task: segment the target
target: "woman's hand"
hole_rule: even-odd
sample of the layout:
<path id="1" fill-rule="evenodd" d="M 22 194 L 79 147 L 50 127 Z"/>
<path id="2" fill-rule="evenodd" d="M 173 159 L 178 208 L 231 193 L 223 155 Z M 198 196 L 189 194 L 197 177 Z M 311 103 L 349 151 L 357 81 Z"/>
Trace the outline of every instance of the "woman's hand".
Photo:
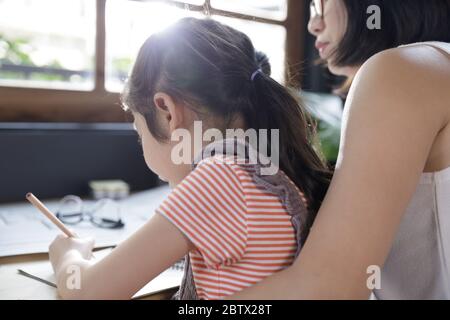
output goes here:
<path id="1" fill-rule="evenodd" d="M 60 234 L 52 242 L 49 247 L 49 256 L 54 272 L 57 274 L 61 265 L 69 254 L 74 251 L 79 253 L 83 259 L 89 260 L 92 256 L 92 250 L 94 247 L 95 242 L 93 238 L 71 238 L 64 235 Z"/>

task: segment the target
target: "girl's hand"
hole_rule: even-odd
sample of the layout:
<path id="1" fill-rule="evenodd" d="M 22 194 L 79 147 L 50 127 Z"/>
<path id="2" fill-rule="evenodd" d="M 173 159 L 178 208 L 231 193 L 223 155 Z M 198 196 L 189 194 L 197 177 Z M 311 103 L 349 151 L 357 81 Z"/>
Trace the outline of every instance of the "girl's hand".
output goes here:
<path id="1" fill-rule="evenodd" d="M 49 256 L 53 269 L 56 273 L 64 259 L 65 256 L 74 251 L 79 253 L 83 259 L 89 260 L 92 256 L 92 250 L 94 246 L 95 240 L 92 238 L 70 238 L 64 235 L 60 234 L 52 242 L 49 247 Z"/>

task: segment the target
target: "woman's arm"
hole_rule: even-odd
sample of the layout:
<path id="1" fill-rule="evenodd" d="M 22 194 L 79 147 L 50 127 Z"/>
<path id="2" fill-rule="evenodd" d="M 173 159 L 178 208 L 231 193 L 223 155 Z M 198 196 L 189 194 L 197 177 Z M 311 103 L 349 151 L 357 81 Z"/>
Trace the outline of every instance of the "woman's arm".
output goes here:
<path id="1" fill-rule="evenodd" d="M 339 157 L 335 174 L 328 192 L 300 256 L 291 267 L 230 298 L 243 299 L 368 299 L 370 291 L 367 287 L 367 268 L 372 265 L 382 267 L 390 249 L 403 214 L 419 180 L 435 137 L 448 120 L 436 102 L 433 94 L 435 79 L 424 61 L 419 60 L 420 56 L 411 56 L 408 50 L 391 50 L 374 56 L 361 69 L 356 78 L 347 102 Z"/>
<path id="2" fill-rule="evenodd" d="M 94 263 L 86 259 L 87 253 L 82 250 L 83 245 L 81 240 L 65 238 L 57 238 L 50 248 L 50 257 L 57 277 L 58 291 L 63 298 L 70 299 L 129 299 L 140 289 L 152 279 L 179 260 L 193 248 L 191 242 L 171 223 L 164 217 L 156 213 L 147 223 L 128 239 L 115 248 L 110 254 L 98 262 Z M 80 289 L 74 289 L 67 285 L 68 281 L 73 285 L 72 279 L 76 270 L 80 270 Z"/>

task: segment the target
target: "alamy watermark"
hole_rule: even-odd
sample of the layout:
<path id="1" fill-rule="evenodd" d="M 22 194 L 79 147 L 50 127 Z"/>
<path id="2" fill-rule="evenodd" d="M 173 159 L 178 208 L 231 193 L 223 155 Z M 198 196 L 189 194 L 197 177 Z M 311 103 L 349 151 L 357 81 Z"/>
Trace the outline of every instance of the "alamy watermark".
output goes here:
<path id="1" fill-rule="evenodd" d="M 381 10 L 379 6 L 377 5 L 369 5 L 367 9 L 366 13 L 370 15 L 367 20 L 366 23 L 368 29 L 371 30 L 380 30 L 381 28 Z"/>
<path id="2" fill-rule="evenodd" d="M 226 129 L 224 134 L 218 129 L 214 128 L 210 128 L 203 132 L 202 121 L 194 121 L 193 137 L 189 130 L 183 128 L 175 129 L 170 138 L 174 142 L 179 142 L 172 148 L 171 155 L 171 160 L 175 165 L 186 164 L 191 164 L 194 158 L 194 163 L 199 161 L 203 158 L 217 154 L 229 154 L 236 155 L 236 162 L 239 164 L 257 164 L 261 165 L 261 175 L 275 175 L 279 169 L 279 129 L 248 129 L 244 131 L 243 129 Z M 225 140 L 230 141 L 234 140 L 244 142 L 236 144 L 232 143 L 219 143 Z M 210 144 L 209 148 L 203 149 L 207 144 Z M 196 157 L 201 154 L 201 158 Z"/>
<path id="3" fill-rule="evenodd" d="M 371 275 L 367 278 L 366 284 L 368 289 L 372 290 L 377 289 L 381 289 L 381 269 L 379 266 L 375 265 L 371 265 L 367 268 L 366 273 Z"/>
<path id="4" fill-rule="evenodd" d="M 66 272 L 68 276 L 66 280 L 66 288 L 69 290 L 80 290 L 81 288 L 81 270 L 80 266 L 76 265 L 69 265 L 66 270 Z"/>

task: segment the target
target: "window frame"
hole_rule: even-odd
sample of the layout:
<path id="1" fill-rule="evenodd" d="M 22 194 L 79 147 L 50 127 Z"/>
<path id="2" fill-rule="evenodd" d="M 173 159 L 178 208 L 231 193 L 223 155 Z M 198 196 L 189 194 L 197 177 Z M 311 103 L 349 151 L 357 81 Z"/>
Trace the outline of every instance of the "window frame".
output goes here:
<path id="1" fill-rule="evenodd" d="M 105 22 L 106 0 L 96 0 L 96 19 L 94 89 L 90 91 L 69 90 L 38 88 L 0 86 L 0 121 L 9 122 L 121 122 L 130 121 L 130 117 L 121 110 L 120 103 L 120 94 L 106 90 L 105 83 L 105 64 L 106 26 Z M 276 20 L 243 14 L 214 8 L 210 4 L 210 0 L 205 0 L 205 5 L 195 5 L 176 0 L 168 0 L 171 4 L 183 8 L 189 7 L 191 11 L 203 12 L 207 11 L 211 14 L 283 26 L 286 30 L 286 82 L 295 87 L 300 87 L 300 78 L 298 72 L 298 68 L 303 58 L 304 21 L 305 17 L 304 6 L 304 0 L 287 0 L 287 16 L 285 20 Z"/>

